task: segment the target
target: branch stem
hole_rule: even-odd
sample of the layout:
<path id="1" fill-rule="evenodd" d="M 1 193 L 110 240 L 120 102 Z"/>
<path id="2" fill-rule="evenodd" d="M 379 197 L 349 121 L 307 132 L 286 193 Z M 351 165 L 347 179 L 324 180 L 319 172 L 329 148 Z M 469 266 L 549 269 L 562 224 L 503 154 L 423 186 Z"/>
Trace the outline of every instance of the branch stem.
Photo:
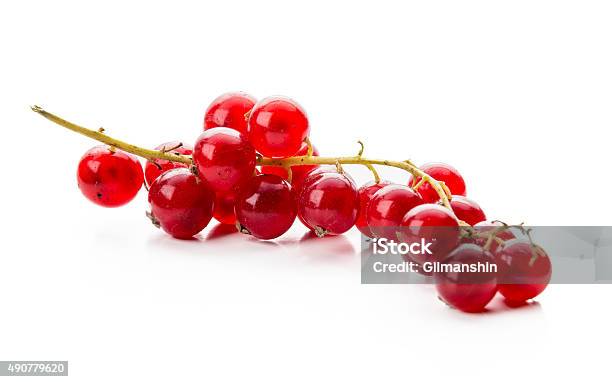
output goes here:
<path id="1" fill-rule="evenodd" d="M 257 165 L 280 166 L 288 169 L 292 166 L 307 165 L 362 165 L 370 168 L 374 165 L 395 167 L 409 172 L 412 176 L 430 184 L 440 197 L 441 203 L 447 208 L 452 209 L 444 185 L 439 182 L 421 170 L 409 161 L 397 161 L 363 158 L 360 150 L 359 155 L 342 157 L 320 157 L 308 155 L 291 157 L 279 159 L 262 157 L 257 158 Z M 174 154 L 163 151 L 147 149 L 113 138 L 100 131 L 86 128 L 75 124 L 45 110 L 39 106 L 31 106 L 32 110 L 47 119 L 63 127 L 108 145 L 114 148 L 122 150 L 144 158 L 148 160 L 162 159 L 192 165 L 192 160 L 190 156 Z"/>
<path id="2" fill-rule="evenodd" d="M 31 106 L 32 110 L 45 118 L 55 123 L 68 129 L 108 145 L 114 148 L 122 150 L 144 158 L 148 160 L 161 159 L 188 164 L 192 164 L 191 156 L 179 155 L 169 152 L 157 150 L 146 149 L 111 137 L 103 133 L 103 131 L 89 129 L 75 124 L 45 110 L 39 106 Z"/>
<path id="3" fill-rule="evenodd" d="M 358 156 L 334 157 L 317 157 L 297 156 L 279 159 L 262 157 L 257 163 L 261 165 L 276 166 L 315 165 L 335 165 L 339 163 L 343 165 L 377 165 L 394 167 L 402 169 L 410 173 L 415 177 L 424 179 L 425 182 L 429 183 L 438 194 L 443 205 L 450 209 L 450 204 L 447 195 L 440 182 L 437 181 L 414 165 L 405 161 L 396 161 L 366 158 Z"/>

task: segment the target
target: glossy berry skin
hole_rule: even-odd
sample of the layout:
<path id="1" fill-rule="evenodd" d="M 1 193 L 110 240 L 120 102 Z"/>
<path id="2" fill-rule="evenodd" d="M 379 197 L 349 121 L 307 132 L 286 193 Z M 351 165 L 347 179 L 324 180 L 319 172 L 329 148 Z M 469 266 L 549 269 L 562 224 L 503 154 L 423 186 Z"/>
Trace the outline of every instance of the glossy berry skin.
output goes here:
<path id="1" fill-rule="evenodd" d="M 308 173 L 319 166 L 317 165 L 300 165 L 298 166 L 291 166 L 292 176 L 291 185 L 296 185 L 302 182 Z M 261 166 L 261 172 L 264 174 L 273 174 L 281 177 L 286 180 L 288 179 L 288 174 L 286 170 L 282 167 L 278 166 Z M 294 156 L 302 156 L 307 155 L 308 147 L 306 143 L 302 143 L 302 145 L 297 153 L 294 154 Z M 313 145 L 313 149 L 312 156 L 319 156 L 318 150 Z"/>
<path id="2" fill-rule="evenodd" d="M 309 123 L 305 112 L 299 104 L 289 98 L 279 97 L 270 97 L 264 99 L 257 103 L 250 114 L 249 123 L 249 138 L 256 150 L 263 155 L 267 157 L 286 157 L 291 156 L 297 153 L 309 132 Z"/>
<path id="3" fill-rule="evenodd" d="M 550 281 L 552 272 L 552 267 L 550 259 L 544 250 L 538 246 L 533 247 L 530 243 L 517 239 L 507 242 L 505 246 L 495 254 L 495 258 L 499 271 L 498 290 L 509 302 L 520 303 L 536 297 L 546 288 Z"/>
<path id="4" fill-rule="evenodd" d="M 251 95 L 241 92 L 230 92 L 222 95 L 215 99 L 206 110 L 204 122 L 204 130 L 216 127 L 227 127 L 238 131 L 243 134 L 248 134 L 248 117 L 246 114 L 251 111 L 257 101 Z"/>
<path id="5" fill-rule="evenodd" d="M 255 172 L 256 152 L 245 136 L 237 131 L 226 127 L 216 127 L 207 130 L 200 135 L 194 146 L 193 159 L 200 177 L 216 192 L 236 192 L 239 184 L 251 178 Z"/>
<path id="6" fill-rule="evenodd" d="M 253 177 L 249 181 L 242 185 L 236 199 L 235 211 L 241 232 L 248 233 L 259 239 L 267 240 L 282 236 L 292 225 L 296 216 L 296 205 L 289 183 L 276 175 L 265 174 Z"/>
<path id="7" fill-rule="evenodd" d="M 486 216 L 483 210 L 477 203 L 470 199 L 466 197 L 457 195 L 453 195 L 450 203 L 454 213 L 457 218 L 473 226 L 474 225 L 481 222 L 486 221 Z"/>
<path id="8" fill-rule="evenodd" d="M 397 235 L 398 228 L 407 212 L 424 203 L 419 194 L 407 186 L 392 184 L 386 186 L 375 192 L 369 203 L 366 215 L 366 221 L 374 237 L 385 238 L 396 241 L 398 240 Z"/>
<path id="9" fill-rule="evenodd" d="M 79 162 L 77 172 L 77 181 L 79 189 L 89 200 L 103 207 L 116 207 L 124 205 L 133 199 L 141 188 L 144 178 L 142 166 L 136 157 L 128 153 L 118 150 L 112 150 L 106 146 L 96 146 L 86 152 Z"/>
<path id="10" fill-rule="evenodd" d="M 435 272 L 433 275 L 437 291 L 441 299 L 450 306 L 465 312 L 475 313 L 484 311 L 487 304 L 492 300 L 496 293 L 497 289 L 497 280 L 495 272 L 478 271 L 478 272 L 442 272 Z M 488 265 L 490 270 L 494 270 L 495 261 L 492 255 L 479 246 L 472 244 L 462 244 L 450 253 L 445 259 L 441 261 L 441 264 L 470 264 L 475 265 L 479 264 Z"/>
<path id="11" fill-rule="evenodd" d="M 431 259 L 440 260 L 456 247 L 459 242 L 460 236 L 460 231 L 459 224 L 453 214 L 446 208 L 436 204 L 422 204 L 410 210 L 403 218 L 400 224 L 401 228 L 398 234 L 400 241 L 409 243 L 424 240 L 432 243 L 431 248 L 432 255 L 413 255 L 409 257 L 420 264 Z"/>
<path id="12" fill-rule="evenodd" d="M 357 190 L 354 181 L 344 174 L 323 172 L 304 181 L 298 200 L 298 214 L 306 226 L 314 230 L 318 236 L 342 234 L 347 231 L 354 225 L 357 218 L 359 206 L 359 199 Z"/>
<path id="13" fill-rule="evenodd" d="M 441 163 L 428 163 L 419 168 L 438 181 L 444 182 L 449 189 L 452 195 L 466 196 L 466 186 L 463 178 L 459 172 L 453 167 L 447 164 Z M 425 182 L 418 188 L 418 192 L 426 203 L 434 203 L 439 201 L 439 196 L 429 183 Z M 413 185 L 417 183 L 420 179 L 413 180 L 412 177 L 408 184 Z"/>
<path id="14" fill-rule="evenodd" d="M 219 223 L 233 225 L 236 223 L 236 218 L 234 209 L 235 205 L 235 200 L 236 196 L 232 193 L 217 193 L 216 196 L 214 206 L 213 216 Z"/>
<path id="15" fill-rule="evenodd" d="M 376 192 L 386 186 L 392 184 L 389 182 L 384 180 L 377 183 L 375 181 L 371 181 L 363 185 L 358 189 L 359 201 L 359 213 L 355 225 L 362 234 L 371 238 L 375 237 L 367 222 L 367 211 L 371 200 Z"/>
<path id="16" fill-rule="evenodd" d="M 191 238 L 205 228 L 211 220 L 215 195 L 213 191 L 203 182 L 196 177 L 188 168 L 177 168 L 164 173 L 154 181 L 149 191 L 149 200 L 153 220 L 167 233 L 178 239 L 187 239 Z"/>
<path id="17" fill-rule="evenodd" d="M 187 164 L 160 159 L 154 159 L 156 160 L 146 162 L 144 171 L 146 184 L 150 187 L 156 178 L 166 171 L 176 168 L 188 168 Z M 191 155 L 193 151 L 191 145 L 185 144 L 178 141 L 170 141 L 162 144 L 156 147 L 155 150 L 166 151 L 171 148 L 176 148 L 168 152 L 182 155 Z"/>
<path id="18" fill-rule="evenodd" d="M 326 165 L 324 166 L 319 166 L 309 172 L 304 178 L 297 182 L 293 182 L 292 187 L 292 191 L 297 204 L 299 202 L 299 198 L 304 185 L 314 182 L 321 174 L 328 173 L 337 173 L 337 170 L 335 166 L 330 166 Z M 298 213 L 297 217 L 300 222 L 310 230 L 314 230 L 314 227 L 309 226 L 309 225 Z M 348 177 L 352 180 L 352 178 Z"/>

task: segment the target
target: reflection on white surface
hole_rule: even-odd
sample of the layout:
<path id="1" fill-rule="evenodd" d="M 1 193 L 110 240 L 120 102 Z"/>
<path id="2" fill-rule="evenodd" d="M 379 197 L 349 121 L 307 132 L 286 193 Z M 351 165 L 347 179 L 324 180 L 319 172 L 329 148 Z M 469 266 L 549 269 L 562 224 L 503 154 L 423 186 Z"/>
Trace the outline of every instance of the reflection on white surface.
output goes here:
<path id="1" fill-rule="evenodd" d="M 250 256 L 257 254 L 268 257 L 277 255 L 301 257 L 306 257 L 315 261 L 339 261 L 351 259 L 356 253 L 355 246 L 347 235 L 328 236 L 320 238 L 313 233 L 302 227 L 293 227 L 290 232 L 274 240 L 259 240 L 251 236 L 239 233 L 233 225 L 216 224 L 209 228 L 192 240 L 180 240 L 174 239 L 160 232 L 149 240 L 148 245 L 154 249 L 162 247 L 170 253 L 177 252 L 185 254 L 213 254 L 233 256 L 239 254 Z"/>

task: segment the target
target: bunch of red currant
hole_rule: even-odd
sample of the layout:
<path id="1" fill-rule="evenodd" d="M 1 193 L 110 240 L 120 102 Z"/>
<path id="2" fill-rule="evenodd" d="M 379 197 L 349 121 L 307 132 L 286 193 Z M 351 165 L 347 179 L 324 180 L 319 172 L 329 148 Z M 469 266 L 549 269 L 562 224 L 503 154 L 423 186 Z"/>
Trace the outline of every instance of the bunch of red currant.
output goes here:
<path id="1" fill-rule="evenodd" d="M 109 144 L 92 148 L 80 160 L 77 174 L 79 187 L 84 195 L 93 202 L 106 207 L 120 206 L 134 199 L 144 182 L 149 192 L 150 220 L 177 239 L 189 239 L 205 228 L 213 217 L 223 224 L 235 224 L 240 231 L 265 240 L 277 238 L 290 229 L 296 217 L 319 236 L 341 234 L 355 226 L 366 236 L 409 242 L 419 237 L 435 242 L 438 260 L 443 263 L 489 262 L 499 264 L 504 273 L 480 274 L 478 281 L 464 279 L 453 273 L 433 272 L 440 297 L 450 305 L 465 311 L 481 311 L 498 291 L 510 301 L 519 302 L 533 298 L 545 288 L 550 278 L 550 261 L 544 251 L 533 243 L 517 239 L 506 226 L 487 223 L 485 214 L 477 203 L 467 198 L 465 180 L 455 168 L 440 162 L 417 167 L 405 163 L 412 176 L 407 186 L 380 180 L 372 164 L 387 165 L 389 161 L 364 160 L 361 156 L 338 158 L 322 158 L 309 139 L 309 123 L 304 109 L 290 98 L 272 97 L 258 101 L 246 93 L 227 93 L 214 100 L 205 113 L 203 132 L 192 146 L 179 142 L 167 142 L 152 150 L 142 149 L 105 136 L 102 131 L 96 132 L 80 127 L 35 107 L 35 111 L 61 125 Z M 358 188 L 351 176 L 342 169 L 342 164 L 363 164 L 372 170 L 376 180 Z M 144 172 L 137 158 L 128 151 L 148 158 Z"/>

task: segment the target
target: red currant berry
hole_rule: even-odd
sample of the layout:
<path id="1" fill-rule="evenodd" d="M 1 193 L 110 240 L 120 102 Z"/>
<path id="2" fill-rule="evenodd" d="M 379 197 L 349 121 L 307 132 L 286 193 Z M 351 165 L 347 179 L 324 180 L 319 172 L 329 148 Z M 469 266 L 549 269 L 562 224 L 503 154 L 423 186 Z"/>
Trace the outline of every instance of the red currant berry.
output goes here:
<path id="1" fill-rule="evenodd" d="M 309 172 L 302 180 L 293 183 L 292 187 L 292 191 L 297 204 L 299 202 L 299 198 L 304 185 L 312 182 L 318 178 L 318 176 L 324 173 L 337 173 L 336 167 L 332 166 L 324 165 L 326 166 L 318 166 L 314 169 Z M 314 227 L 309 226 L 298 213 L 297 217 L 304 226 L 305 226 L 310 230 L 314 230 Z"/>
<path id="2" fill-rule="evenodd" d="M 298 214 L 306 226 L 314 230 L 319 237 L 328 234 L 341 234 L 347 231 L 354 225 L 357 218 L 359 206 L 359 199 L 356 187 L 352 179 L 344 174 L 323 172 L 308 177 L 304 182 L 298 200 Z"/>
<path id="3" fill-rule="evenodd" d="M 134 198 L 143 184 L 144 177 L 142 167 L 137 158 L 131 154 L 104 146 L 96 146 L 86 152 L 79 162 L 77 173 L 78 186 L 83 194 L 91 201 L 101 206 L 108 207 L 116 207 L 126 204 Z"/>
<path id="4" fill-rule="evenodd" d="M 285 180 L 288 180 L 288 172 L 283 167 L 279 166 L 261 166 L 261 172 L 262 174 L 273 175 L 280 177 Z"/>
<path id="5" fill-rule="evenodd" d="M 212 218 L 214 198 L 214 192 L 203 182 L 196 177 L 188 168 L 177 168 L 164 173 L 153 183 L 149 191 L 149 202 L 151 206 L 151 219 L 169 234 L 178 239 L 189 239 L 205 228 Z"/>
<path id="6" fill-rule="evenodd" d="M 199 136 L 194 147 L 193 159 L 201 179 L 205 180 L 216 192 L 235 192 L 238 185 L 252 177 L 255 171 L 256 155 L 255 150 L 244 135 L 233 129 L 222 127 L 218 127 L 207 130 Z"/>
<path id="7" fill-rule="evenodd" d="M 541 293 L 547 286 L 551 278 L 552 270 L 551 262 L 545 251 L 540 246 L 533 246 L 529 243 L 517 239 L 507 242 L 505 246 L 494 255 L 499 268 L 498 290 L 509 302 L 520 303 L 532 299 Z"/>
<path id="8" fill-rule="evenodd" d="M 291 166 L 292 176 L 291 184 L 294 186 L 302 182 L 303 180 L 309 172 L 318 167 L 318 165 L 298 165 L 294 166 Z M 262 166 L 260 171 L 264 174 L 273 174 L 281 177 L 286 180 L 288 179 L 288 173 L 285 168 L 278 166 Z M 294 156 L 303 156 L 307 154 L 308 149 L 308 145 L 303 142 L 301 147 L 299 151 Z M 318 150 L 313 145 L 313 149 L 312 156 L 319 156 Z"/>
<path id="9" fill-rule="evenodd" d="M 492 230 L 503 226 L 503 224 L 499 222 L 488 222 L 484 221 L 478 223 L 474 225 L 475 232 L 480 235 L 471 236 L 466 237 L 461 240 L 464 243 L 472 243 L 480 246 L 484 248 L 488 240 L 488 238 L 485 234 L 491 233 Z M 507 241 L 515 239 L 515 235 L 508 229 L 500 231 L 496 234 L 496 238 L 500 239 L 503 241 Z M 495 254 L 499 248 L 499 244 L 497 240 L 492 240 L 490 244 L 488 249 L 490 253 Z"/>
<path id="10" fill-rule="evenodd" d="M 217 193 L 216 196 L 214 206 L 213 217 L 218 221 L 223 224 L 227 224 L 234 225 L 236 222 L 235 209 L 234 211 L 235 204 L 235 200 L 236 196 L 232 193 Z"/>
<path id="11" fill-rule="evenodd" d="M 241 187 L 236 199 L 235 211 L 240 231 L 264 240 L 273 239 L 282 235 L 292 226 L 296 216 L 296 209 L 295 200 L 292 194 L 290 186 L 285 180 L 275 175 L 264 174 L 252 178 Z"/>
<path id="12" fill-rule="evenodd" d="M 495 261 L 492 255 L 481 247 L 471 244 L 462 244 L 454 250 L 442 261 L 437 265 L 441 268 L 434 273 L 434 280 L 440 298 L 450 306 L 465 312 L 482 312 L 495 295 L 497 290 L 495 266 Z M 467 271 L 470 267 L 474 267 L 475 272 Z M 453 268 L 459 268 L 460 272 Z"/>
<path id="13" fill-rule="evenodd" d="M 150 187 L 156 178 L 164 172 L 176 168 L 188 168 L 187 164 L 160 159 L 156 159 L 152 161 L 147 161 L 144 169 L 146 183 Z M 193 150 L 191 146 L 177 141 L 172 141 L 159 145 L 154 149 L 157 150 L 182 155 L 191 155 Z"/>
<path id="14" fill-rule="evenodd" d="M 418 242 L 422 240 L 431 244 L 430 248 L 431 254 L 421 256 L 411 255 L 410 258 L 420 264 L 432 259 L 440 260 L 456 247 L 459 242 L 460 236 L 460 232 L 459 223 L 451 211 L 444 207 L 434 204 L 423 204 L 413 208 L 403 217 L 398 235 L 400 240 L 407 243 Z"/>
<path id="15" fill-rule="evenodd" d="M 456 217 L 472 226 L 478 223 L 486 220 L 485 213 L 477 203 L 466 197 L 462 196 L 457 196 L 453 195 L 451 201 L 451 206 Z"/>
<path id="16" fill-rule="evenodd" d="M 251 95 L 241 92 L 234 92 L 221 95 L 212 102 L 206 111 L 204 122 L 204 130 L 216 127 L 225 127 L 234 129 L 246 135 L 248 132 L 248 118 L 247 114 L 251 111 L 257 101 Z"/>
<path id="17" fill-rule="evenodd" d="M 504 226 L 504 224 L 498 221 L 486 222 L 488 221 L 483 221 L 474 225 L 478 232 L 484 233 L 489 232 L 494 229 L 499 228 Z M 505 229 L 497 233 L 496 237 L 500 238 L 505 241 L 515 239 L 516 237 L 513 232 L 509 229 Z"/>
<path id="18" fill-rule="evenodd" d="M 301 190 L 307 182 L 309 183 L 317 179 L 318 176 L 325 173 L 338 173 L 336 166 L 326 165 L 321 165 L 323 166 L 318 166 L 310 171 L 301 179 L 297 180 L 292 184 L 292 188 L 295 196 L 299 197 Z M 353 179 L 350 175 L 346 174 L 352 181 Z"/>
<path id="19" fill-rule="evenodd" d="M 443 182 L 449 189 L 452 195 L 466 196 L 466 188 L 464 180 L 458 171 L 450 165 L 442 163 L 430 163 L 420 167 L 423 171 L 438 181 Z M 426 203 L 434 203 L 439 201 L 439 196 L 429 183 L 425 182 L 417 189 Z M 421 178 L 414 179 L 412 177 L 408 184 L 413 186 L 419 182 Z"/>
<path id="20" fill-rule="evenodd" d="M 250 139 L 257 151 L 263 155 L 269 157 L 286 157 L 291 156 L 298 152 L 304 140 L 308 136 L 309 130 L 309 123 L 305 112 L 299 104 L 289 98 L 279 97 L 269 97 L 257 103 L 250 114 L 249 123 L 249 129 Z"/>
<path id="21" fill-rule="evenodd" d="M 359 204 L 360 204 L 358 217 L 355 225 L 363 235 L 373 238 L 375 237 L 367 222 L 367 213 L 368 207 L 375 193 L 382 188 L 386 186 L 392 184 L 387 181 L 381 181 L 377 183 L 372 181 L 365 184 L 358 189 L 359 199 Z"/>
<path id="22" fill-rule="evenodd" d="M 375 192 L 369 203 L 366 215 L 366 221 L 371 231 L 376 237 L 397 240 L 397 233 L 401 223 L 406 213 L 415 207 L 422 204 L 423 201 L 419 194 L 407 186 L 392 184 L 386 186 Z"/>

